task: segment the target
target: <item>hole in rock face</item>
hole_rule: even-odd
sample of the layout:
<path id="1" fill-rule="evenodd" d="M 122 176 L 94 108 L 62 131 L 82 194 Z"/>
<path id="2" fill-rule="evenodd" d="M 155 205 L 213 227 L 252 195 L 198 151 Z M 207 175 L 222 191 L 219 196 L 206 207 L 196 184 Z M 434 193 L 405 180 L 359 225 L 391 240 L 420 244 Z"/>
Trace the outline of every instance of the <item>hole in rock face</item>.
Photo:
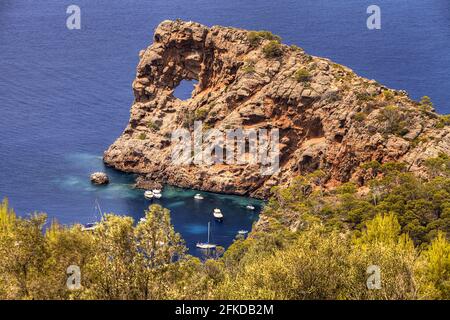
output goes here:
<path id="1" fill-rule="evenodd" d="M 179 84 L 174 90 L 173 95 L 177 98 L 181 100 L 187 100 L 191 98 L 192 97 L 192 93 L 194 89 L 198 82 L 197 80 L 191 80 L 183 79 Z"/>
<path id="2" fill-rule="evenodd" d="M 339 134 L 336 134 L 334 138 L 336 142 L 341 143 L 342 143 L 343 139 L 343 136 Z"/>
<path id="3" fill-rule="evenodd" d="M 304 155 L 299 164 L 299 168 L 302 173 L 311 173 L 318 169 L 319 169 L 319 159 L 315 159 L 311 156 L 307 155 Z"/>
<path id="4" fill-rule="evenodd" d="M 312 120 L 309 125 L 309 138 L 318 138 L 323 136 L 324 134 L 322 123 L 320 119 L 318 118 L 316 118 Z"/>
<path id="5" fill-rule="evenodd" d="M 313 165 L 313 158 L 311 156 L 307 155 L 303 156 L 303 157 L 301 161 L 301 166 L 302 168 L 306 168 L 310 166 L 312 163 Z"/>

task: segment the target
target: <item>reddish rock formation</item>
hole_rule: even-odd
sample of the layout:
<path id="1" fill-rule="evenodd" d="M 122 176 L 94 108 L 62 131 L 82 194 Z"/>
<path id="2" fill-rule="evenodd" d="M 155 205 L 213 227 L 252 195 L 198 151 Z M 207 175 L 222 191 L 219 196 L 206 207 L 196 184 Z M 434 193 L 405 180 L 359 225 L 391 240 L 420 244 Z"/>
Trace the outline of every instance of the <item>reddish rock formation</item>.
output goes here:
<path id="1" fill-rule="evenodd" d="M 129 124 L 117 141 L 104 154 L 105 163 L 120 170 L 140 174 L 140 182 L 155 181 L 191 188 L 260 197 L 267 197 L 272 186 L 289 182 L 293 177 L 320 169 L 326 173 L 325 184 L 334 185 L 351 180 L 363 184 L 364 180 L 358 165 L 375 159 L 380 162 L 401 161 L 408 163 L 410 170 L 421 173 L 424 159 L 450 151 L 450 127 L 438 128 L 439 116 L 408 98 L 405 92 L 388 89 L 374 81 L 359 77 L 349 69 L 323 58 L 310 56 L 298 47 L 280 46 L 281 51 L 271 56 L 264 48 L 270 43 L 269 39 L 249 40 L 248 31 L 217 26 L 209 28 L 194 22 L 164 21 L 156 29 L 153 44 L 141 53 L 136 78 L 133 84 L 135 98 Z M 252 128 L 280 128 L 281 170 L 272 176 L 261 176 L 259 166 L 243 165 L 181 166 L 171 163 L 171 133 L 175 129 L 191 125 L 192 118 L 199 109 L 204 109 L 202 118 L 208 126 L 222 130 L 235 127 Z M 190 100 L 182 101 L 173 96 L 173 91 L 183 79 L 194 79 L 199 81 Z"/>

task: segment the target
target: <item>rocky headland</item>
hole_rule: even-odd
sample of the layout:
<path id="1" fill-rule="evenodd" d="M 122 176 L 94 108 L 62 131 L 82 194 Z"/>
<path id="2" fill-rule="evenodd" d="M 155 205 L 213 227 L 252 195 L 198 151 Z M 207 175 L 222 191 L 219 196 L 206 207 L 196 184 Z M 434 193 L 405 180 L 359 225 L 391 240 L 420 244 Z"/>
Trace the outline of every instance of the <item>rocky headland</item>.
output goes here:
<path id="1" fill-rule="evenodd" d="M 218 26 L 208 27 L 197 23 L 178 21 L 162 21 L 155 31 L 152 45 L 141 52 L 133 87 L 135 100 L 131 108 L 130 121 L 123 133 L 104 154 L 104 163 L 117 169 L 138 174 L 137 185 L 143 187 L 156 183 L 166 183 L 182 187 L 265 198 L 270 194 L 271 187 L 288 183 L 295 177 L 321 169 L 325 174 L 324 187 L 332 187 L 351 180 L 362 187 L 367 179 L 360 165 L 370 161 L 386 162 L 397 161 L 406 163 L 409 170 L 420 175 L 425 174 L 424 160 L 442 153 L 450 153 L 450 129 L 441 116 L 434 112 L 431 104 L 426 99 L 421 103 L 411 100 L 406 92 L 389 89 L 381 84 L 358 76 L 350 69 L 326 59 L 309 55 L 300 48 L 281 44 L 279 38 L 267 32 L 251 32 L 240 29 Z M 175 129 L 191 127 L 194 120 L 202 120 L 207 127 L 223 130 L 231 128 L 278 128 L 280 132 L 280 172 L 269 176 L 261 175 L 259 165 L 174 165 L 171 160 L 171 134 Z M 191 98 L 183 101 L 173 96 L 174 90 L 183 79 L 198 81 Z"/>

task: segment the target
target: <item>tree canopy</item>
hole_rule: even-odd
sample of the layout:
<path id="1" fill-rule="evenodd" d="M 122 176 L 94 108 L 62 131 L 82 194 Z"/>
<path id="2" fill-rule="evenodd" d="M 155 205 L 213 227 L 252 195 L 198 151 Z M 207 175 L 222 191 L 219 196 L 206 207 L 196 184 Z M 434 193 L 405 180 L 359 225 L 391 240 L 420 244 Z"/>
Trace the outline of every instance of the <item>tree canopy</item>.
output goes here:
<path id="1" fill-rule="evenodd" d="M 450 245 L 448 241 L 450 221 L 450 162 L 448 156 L 442 155 L 426 162 L 429 177 L 419 178 L 407 171 L 407 166 L 399 163 L 367 163 L 360 166 L 366 177 L 371 177 L 363 189 L 351 181 L 332 190 L 321 188 L 325 174 L 320 171 L 298 177 L 288 186 L 275 187 L 271 198 L 248 238 L 238 238 L 224 253 L 218 252 L 202 260 L 189 255 L 183 239 L 174 229 L 170 219 L 170 212 L 158 205 L 150 206 L 143 219 L 137 223 L 130 217 L 107 213 L 92 231 L 83 231 L 82 225 L 64 226 L 53 220 L 48 227 L 46 214 L 34 213 L 27 217 L 18 217 L 5 199 L 0 206 L 0 299 L 450 299 Z M 67 286 L 68 269 L 71 265 L 79 266 L 81 273 L 80 288 L 72 290 Z M 381 282 L 379 289 L 368 289 L 368 269 L 374 266 L 380 270 Z"/>

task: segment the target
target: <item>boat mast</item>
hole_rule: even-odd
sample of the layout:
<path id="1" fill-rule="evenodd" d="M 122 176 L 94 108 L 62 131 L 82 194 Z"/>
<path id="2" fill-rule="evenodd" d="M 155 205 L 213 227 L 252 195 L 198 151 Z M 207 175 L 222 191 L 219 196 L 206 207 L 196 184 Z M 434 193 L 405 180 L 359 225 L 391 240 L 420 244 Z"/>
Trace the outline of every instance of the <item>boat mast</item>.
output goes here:
<path id="1" fill-rule="evenodd" d="M 100 215 L 100 219 L 104 218 L 103 217 L 103 213 L 100 207 L 100 205 L 97 198 L 96 198 L 95 202 L 96 206 L 96 208 L 98 211 Z"/>
<path id="2" fill-rule="evenodd" d="M 210 239 L 210 222 L 208 222 L 208 238 L 207 242 L 209 245 Z"/>

